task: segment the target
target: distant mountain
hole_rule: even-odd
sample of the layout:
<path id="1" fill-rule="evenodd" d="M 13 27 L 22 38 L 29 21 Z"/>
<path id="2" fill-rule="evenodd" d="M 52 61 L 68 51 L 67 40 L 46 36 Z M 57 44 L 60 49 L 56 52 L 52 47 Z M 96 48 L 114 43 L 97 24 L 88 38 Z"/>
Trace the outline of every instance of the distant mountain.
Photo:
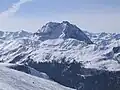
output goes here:
<path id="1" fill-rule="evenodd" d="M 92 41 L 85 35 L 83 31 L 80 30 L 77 26 L 73 25 L 66 21 L 61 22 L 63 23 L 50 22 L 45 25 L 39 30 L 38 31 L 38 32 L 34 34 L 38 35 L 40 40 L 44 40 L 53 39 L 61 38 L 65 39 L 72 38 L 77 40 L 84 41 L 87 43 L 92 44 Z"/>
<path id="2" fill-rule="evenodd" d="M 15 32 L 6 32 L 1 32 L 0 35 L 1 39 L 0 40 L 0 59 L 1 63 L 5 63 L 22 64 L 26 66 L 26 65 L 37 70 L 37 71 L 45 73 L 49 76 L 49 78 L 63 85 L 80 90 L 119 90 L 120 88 L 118 83 L 120 83 L 119 75 L 120 69 L 120 34 L 114 33 L 92 33 L 85 31 L 83 31 L 76 26 L 71 24 L 66 21 L 59 23 L 54 22 L 50 22 L 45 25 L 35 33 L 30 33 L 25 31 Z M 117 80 L 118 82 L 115 81 Z"/>
<path id="3" fill-rule="evenodd" d="M 100 33 L 93 33 L 85 31 L 84 33 L 95 43 L 98 44 L 103 44 L 108 42 L 108 43 L 112 41 L 113 39 L 115 41 L 120 40 L 120 33 L 108 33 L 104 32 Z"/>
<path id="4" fill-rule="evenodd" d="M 25 38 L 26 37 L 27 38 L 32 36 L 32 33 L 26 31 L 20 30 L 22 31 L 12 32 L 6 32 L 0 31 L 0 39 L 4 40 L 8 40 L 20 38 Z"/>

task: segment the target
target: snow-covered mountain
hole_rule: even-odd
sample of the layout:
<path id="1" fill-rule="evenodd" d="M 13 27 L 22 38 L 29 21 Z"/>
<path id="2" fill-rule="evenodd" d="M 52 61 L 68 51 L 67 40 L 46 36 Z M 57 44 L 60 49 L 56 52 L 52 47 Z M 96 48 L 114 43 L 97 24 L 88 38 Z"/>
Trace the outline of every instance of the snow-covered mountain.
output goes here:
<path id="1" fill-rule="evenodd" d="M 4 35 L 5 37 L 3 38 L 9 38 L 4 40 L 2 39 L 4 43 L 1 43 L 0 46 L 0 60 L 5 62 L 18 63 L 22 63 L 28 60 L 29 59 L 33 59 L 34 62 L 46 62 L 54 60 L 60 62 L 62 58 L 67 58 L 64 60 L 72 62 L 73 60 L 83 63 L 84 67 L 86 68 L 90 68 L 103 69 L 103 68 L 110 71 L 116 71 L 120 69 L 119 63 L 120 59 L 119 58 L 120 54 L 118 49 L 118 51 L 114 50 L 117 48 L 119 49 L 120 43 L 119 34 L 103 33 L 93 33 L 85 32 L 85 33 L 78 28 L 77 26 L 73 25 L 66 21 L 64 21 L 61 23 L 50 22 L 45 25 L 35 33 L 34 34 L 26 32 L 27 31 L 13 32 L 9 35 Z"/>
<path id="2" fill-rule="evenodd" d="M 40 78 L 27 74 L 23 72 L 17 71 L 9 68 L 6 66 L 11 66 L 13 65 L 8 65 L 4 64 L 6 65 L 2 64 L 2 66 L 0 63 L 0 90 L 74 90 L 69 88 L 68 88 L 61 85 L 52 81 L 46 79 Z"/>
<path id="3" fill-rule="evenodd" d="M 5 31 L 7 32 L 0 31 L 0 40 L 8 40 L 20 38 L 28 38 L 32 36 L 32 33 L 22 30 L 20 31 L 13 32 L 9 32 Z"/>
<path id="4" fill-rule="evenodd" d="M 107 42 L 111 42 L 112 40 L 117 41 L 115 40 L 120 40 L 120 33 L 104 33 L 106 32 L 98 33 L 93 33 L 85 31 L 85 33 L 94 43 L 99 44 L 107 44 Z"/>
<path id="5" fill-rule="evenodd" d="M 67 21 L 63 21 L 62 23 L 50 22 L 45 25 L 39 30 L 37 31 L 39 32 L 35 33 L 38 37 L 39 35 L 39 39 L 41 40 L 56 39 L 60 38 L 65 39 L 72 38 L 77 40 L 84 41 L 87 43 L 92 44 L 92 41 L 82 32 L 84 31 L 82 31 L 76 26 L 71 24 Z"/>
<path id="6" fill-rule="evenodd" d="M 0 33 L 1 40 L 0 38 L 0 59 L 1 63 L 5 62 L 9 63 L 22 64 L 29 66 L 37 70 L 38 71 L 45 73 L 49 76 L 49 78 L 66 86 L 73 87 L 71 88 L 76 88 L 79 90 L 117 90 L 115 86 L 112 87 L 108 86 L 104 87 L 103 83 L 105 82 L 106 77 L 108 77 L 106 83 L 111 85 L 116 79 L 119 76 L 120 66 L 120 34 L 113 33 L 96 33 L 84 32 L 76 26 L 71 24 L 66 21 L 59 23 L 54 22 L 50 22 L 43 26 L 43 27 L 33 34 L 25 31 L 15 32 L 13 32 L 9 35 L 11 32 L 7 32 L 8 34 L 7 35 L 5 31 Z M 94 83 L 91 84 L 91 79 L 92 78 Z M 99 76 L 102 81 L 98 80 Z M 115 72 L 115 78 L 113 72 Z M 112 82 L 110 84 L 109 80 Z M 115 83 L 114 85 L 119 85 Z M 111 78 L 112 78 L 114 79 L 112 81 Z M 97 80 L 97 84 L 95 83 Z"/>

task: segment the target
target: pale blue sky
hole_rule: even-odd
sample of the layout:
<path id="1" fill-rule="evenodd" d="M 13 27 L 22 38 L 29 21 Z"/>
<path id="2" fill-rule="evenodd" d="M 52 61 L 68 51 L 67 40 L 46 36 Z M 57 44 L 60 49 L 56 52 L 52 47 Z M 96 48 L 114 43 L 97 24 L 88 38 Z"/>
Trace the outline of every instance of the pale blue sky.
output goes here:
<path id="1" fill-rule="evenodd" d="M 67 20 L 85 30 L 93 32 L 103 32 L 101 31 L 110 32 L 119 32 L 120 30 L 120 0 L 0 0 L 0 29 L 9 31 L 10 30 L 17 31 L 23 29 L 30 31 L 37 31 L 38 27 L 39 28 L 46 23 L 50 21 L 55 21 L 60 22 L 64 20 Z"/>

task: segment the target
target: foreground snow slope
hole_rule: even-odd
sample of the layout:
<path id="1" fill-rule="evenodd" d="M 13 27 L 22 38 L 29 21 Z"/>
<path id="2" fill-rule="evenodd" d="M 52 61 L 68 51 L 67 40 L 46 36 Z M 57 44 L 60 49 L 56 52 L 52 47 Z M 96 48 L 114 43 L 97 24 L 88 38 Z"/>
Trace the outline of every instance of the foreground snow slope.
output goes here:
<path id="1" fill-rule="evenodd" d="M 6 64 L 5 67 L 2 63 L 2 66 L 0 63 L 0 90 L 72 90 L 72 89 L 65 87 L 59 84 L 52 81 L 41 78 L 36 77 L 31 75 L 29 75 L 25 73 L 11 69 L 6 67 Z"/>

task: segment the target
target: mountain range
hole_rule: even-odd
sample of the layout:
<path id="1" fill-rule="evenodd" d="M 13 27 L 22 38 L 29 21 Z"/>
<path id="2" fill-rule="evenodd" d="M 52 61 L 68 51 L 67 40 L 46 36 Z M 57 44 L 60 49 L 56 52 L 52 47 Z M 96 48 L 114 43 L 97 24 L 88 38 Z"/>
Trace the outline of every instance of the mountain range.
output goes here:
<path id="1" fill-rule="evenodd" d="M 43 77 L 42 78 L 52 80 L 65 86 L 79 90 L 119 90 L 120 88 L 120 55 L 120 33 L 104 33 L 106 32 L 98 33 L 93 33 L 85 31 L 80 30 L 76 25 L 71 24 L 67 21 L 64 21 L 60 23 L 54 22 L 49 22 L 40 29 L 39 29 L 34 33 L 28 32 L 23 30 L 16 32 L 6 32 L 0 31 L 0 62 L 3 63 L 7 64 L 9 66 L 8 64 L 15 64 L 8 68 L 11 68 L 18 71 L 15 72 L 21 71 L 30 74 L 30 73 L 26 72 L 25 68 L 20 69 L 21 65 L 23 65 L 22 67 L 28 67 L 33 69 L 31 70 L 37 71 L 40 75 L 32 75 L 38 78 L 42 73 Z M 0 69 L 1 73 L 5 71 L 1 70 Z M 9 89 L 4 89 L 7 90 Z M 37 90 L 39 89 L 34 89 Z M 63 89 L 58 89 L 61 90 Z"/>

